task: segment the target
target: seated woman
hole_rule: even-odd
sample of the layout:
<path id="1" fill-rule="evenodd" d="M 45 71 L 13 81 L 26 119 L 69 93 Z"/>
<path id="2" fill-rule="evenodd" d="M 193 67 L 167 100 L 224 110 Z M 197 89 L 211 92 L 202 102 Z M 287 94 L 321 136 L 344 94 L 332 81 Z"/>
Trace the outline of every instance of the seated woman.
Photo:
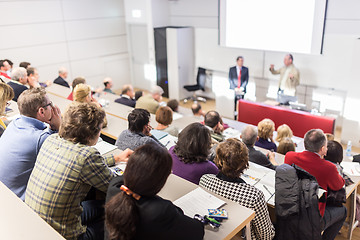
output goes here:
<path id="1" fill-rule="evenodd" d="M 256 188 L 248 184 L 239 177 L 249 165 L 248 162 L 249 159 L 248 154 L 248 150 L 245 144 L 239 140 L 231 137 L 224 142 L 220 143 L 216 151 L 215 162 L 220 171 L 217 175 L 213 174 L 207 174 L 201 177 L 200 184 L 203 187 L 211 191 L 228 199 L 238 203 L 243 206 L 251 209 L 255 211 L 255 217 L 251 222 L 251 239 L 271 239 L 275 236 L 275 231 L 270 219 L 268 210 L 263 193 Z"/>
<path id="2" fill-rule="evenodd" d="M 279 146 L 277 148 L 277 152 L 284 155 L 288 152 L 290 151 L 294 151 L 295 153 L 295 145 L 293 141 L 292 142 L 291 138 L 285 137 L 287 138 L 283 138 L 279 143 Z"/>
<path id="3" fill-rule="evenodd" d="M 172 162 L 171 157 L 165 148 L 152 144 L 147 144 L 136 149 L 129 159 L 124 176 L 115 177 L 110 183 L 107 195 L 105 210 L 105 224 L 107 231 L 108 239 L 169 239 L 203 239 L 204 231 L 203 224 L 197 220 L 191 218 L 184 215 L 181 209 L 177 207 L 171 202 L 156 195 L 163 187 L 171 171 Z"/>
<path id="4" fill-rule="evenodd" d="M 90 86 L 86 84 L 81 83 L 76 85 L 74 90 L 73 91 L 73 99 L 75 102 L 82 103 L 91 103 L 89 102 L 95 103 L 100 109 L 101 107 L 101 106 L 97 101 L 96 99 L 92 97 L 91 92 L 91 88 Z M 103 128 L 106 128 L 107 126 L 107 121 L 106 116 L 104 119 Z"/>
<path id="5" fill-rule="evenodd" d="M 171 122 L 172 124 L 173 116 L 173 112 L 170 108 L 166 106 L 167 107 L 159 107 L 157 111 L 156 112 L 156 121 L 158 122 L 158 126 L 154 129 L 159 130 L 160 130 L 168 133 L 176 137 L 178 136 L 179 132 L 178 128 L 174 126 L 170 126 Z"/>
<path id="6" fill-rule="evenodd" d="M 218 174 L 218 168 L 211 162 L 207 160 L 207 158 L 210 152 L 211 141 L 211 137 L 210 132 L 207 127 L 199 123 L 192 123 L 183 129 L 180 134 L 176 145 L 170 148 L 169 151 L 172 157 L 173 161 L 173 165 L 172 169 L 174 174 L 198 185 L 200 179 L 202 175 L 210 173 L 214 174 Z"/>
<path id="7" fill-rule="evenodd" d="M 275 126 L 274 122 L 270 119 L 264 119 L 258 123 L 258 133 L 259 139 L 256 141 L 255 146 L 256 146 L 276 152 L 277 148 L 277 147 L 272 138 L 273 138 L 273 133 L 275 130 Z"/>
<path id="8" fill-rule="evenodd" d="M 6 128 L 6 125 L 1 117 L 4 115 L 7 103 L 8 102 L 14 98 L 14 92 L 12 88 L 8 85 L 5 83 L 0 82 L 0 137 Z"/>
<path id="9" fill-rule="evenodd" d="M 293 133 L 290 127 L 286 124 L 284 124 L 280 125 L 277 129 L 277 135 L 275 139 L 279 144 L 283 139 L 288 138 L 292 139 L 291 138 L 293 137 Z"/>

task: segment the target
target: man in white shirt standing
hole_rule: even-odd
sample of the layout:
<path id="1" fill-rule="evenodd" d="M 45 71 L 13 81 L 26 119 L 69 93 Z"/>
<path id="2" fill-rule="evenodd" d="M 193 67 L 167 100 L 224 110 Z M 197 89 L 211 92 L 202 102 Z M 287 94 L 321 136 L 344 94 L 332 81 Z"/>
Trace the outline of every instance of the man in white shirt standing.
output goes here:
<path id="1" fill-rule="evenodd" d="M 284 95 L 295 96 L 296 90 L 296 86 L 300 85 L 299 84 L 300 76 L 299 70 L 294 66 L 293 61 L 293 57 L 291 54 L 287 54 L 284 58 L 284 66 L 281 68 L 277 70 L 274 69 L 274 64 L 271 64 L 269 69 L 271 73 L 276 75 L 280 74 L 279 88 L 278 92 L 284 94 Z"/>

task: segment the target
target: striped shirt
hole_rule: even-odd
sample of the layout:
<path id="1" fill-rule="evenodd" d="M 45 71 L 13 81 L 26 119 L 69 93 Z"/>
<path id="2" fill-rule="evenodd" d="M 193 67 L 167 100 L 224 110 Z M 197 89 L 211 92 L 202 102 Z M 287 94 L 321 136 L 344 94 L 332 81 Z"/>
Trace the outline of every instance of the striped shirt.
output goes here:
<path id="1" fill-rule="evenodd" d="M 49 224 L 63 236 L 67 239 L 75 239 L 86 231 L 86 226 L 81 225 L 81 218 L 82 208 L 80 204 L 86 196 L 92 186 L 106 193 L 109 183 L 113 176 L 111 171 L 106 165 L 114 165 L 115 161 L 113 156 L 104 159 L 96 149 L 79 143 L 75 144 L 62 138 L 57 133 L 47 138 L 43 144 L 36 161 L 35 166 L 29 180 L 26 191 L 25 202 Z"/>

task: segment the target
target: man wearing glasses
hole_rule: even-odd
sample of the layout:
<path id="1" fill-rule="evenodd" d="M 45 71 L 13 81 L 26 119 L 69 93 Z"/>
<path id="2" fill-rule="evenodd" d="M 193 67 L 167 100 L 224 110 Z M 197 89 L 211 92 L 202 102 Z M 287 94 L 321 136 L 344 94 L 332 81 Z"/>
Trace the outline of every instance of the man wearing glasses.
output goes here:
<path id="1" fill-rule="evenodd" d="M 45 90 L 38 88 L 35 88 L 24 91 L 18 98 L 18 107 L 21 115 L 10 123 L 4 132 L 0 139 L 0 180 L 19 197 L 24 201 L 26 187 L 40 149 L 46 138 L 52 134 L 58 131 L 61 121 L 61 116 L 60 109 L 52 104 L 47 95 Z"/>

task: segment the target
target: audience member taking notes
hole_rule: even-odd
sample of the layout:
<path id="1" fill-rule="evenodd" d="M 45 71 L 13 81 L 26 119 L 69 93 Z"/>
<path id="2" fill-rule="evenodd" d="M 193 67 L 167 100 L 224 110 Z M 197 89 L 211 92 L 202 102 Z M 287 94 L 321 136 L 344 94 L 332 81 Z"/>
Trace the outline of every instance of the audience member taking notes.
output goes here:
<path id="1" fill-rule="evenodd" d="M 126 240 L 135 239 L 164 239 L 181 240 L 185 239 L 194 240 L 198 240 L 203 239 L 204 233 L 204 228 L 201 222 L 192 218 L 185 216 L 182 210 L 170 202 L 156 195 L 163 187 L 171 171 L 172 162 L 171 157 L 165 148 L 150 143 L 140 147 L 130 156 L 126 169 L 123 176 L 115 177 L 111 182 L 107 194 L 107 202 L 105 208 L 106 219 L 107 239 L 121 239 Z"/>
<path id="2" fill-rule="evenodd" d="M 105 112 L 93 103 L 72 103 L 65 113 L 60 127 L 59 134 L 55 134 L 48 138 L 44 143 L 37 158 L 34 169 L 29 180 L 26 191 L 25 202 L 50 225 L 66 239 L 101 239 L 103 236 L 104 220 L 103 200 L 88 199 L 83 201 L 92 187 L 105 193 L 108 187 L 110 181 L 113 177 L 113 172 L 107 167 L 120 162 L 126 162 L 132 151 L 126 150 L 115 156 L 110 156 L 103 158 L 97 150 L 92 147 L 97 143 L 105 116 Z"/>
<path id="3" fill-rule="evenodd" d="M 236 202 L 243 206 L 251 209 L 255 211 L 255 218 L 251 222 L 251 239 L 255 240 L 258 239 L 271 239 L 275 236 L 275 231 L 270 219 L 269 214 L 263 193 L 256 188 L 248 184 L 243 180 L 240 177 L 244 170 L 249 167 L 248 160 L 248 150 L 244 143 L 239 140 L 234 138 L 230 138 L 225 141 L 220 143 L 216 151 L 215 163 L 218 167 L 220 171 L 218 174 L 207 174 L 201 177 L 199 185 L 219 195 Z"/>
<path id="4" fill-rule="evenodd" d="M 60 109 L 52 103 L 44 90 L 39 88 L 34 88 L 25 91 L 21 94 L 18 100 L 18 105 L 21 116 L 12 121 L 4 132 L 0 139 L 0 180 L 19 197 L 24 201 L 26 188 L 31 173 L 40 150 L 45 140 L 52 134 L 58 131 L 61 121 L 61 116 Z M 45 123 L 51 125 L 49 130 Z"/>

